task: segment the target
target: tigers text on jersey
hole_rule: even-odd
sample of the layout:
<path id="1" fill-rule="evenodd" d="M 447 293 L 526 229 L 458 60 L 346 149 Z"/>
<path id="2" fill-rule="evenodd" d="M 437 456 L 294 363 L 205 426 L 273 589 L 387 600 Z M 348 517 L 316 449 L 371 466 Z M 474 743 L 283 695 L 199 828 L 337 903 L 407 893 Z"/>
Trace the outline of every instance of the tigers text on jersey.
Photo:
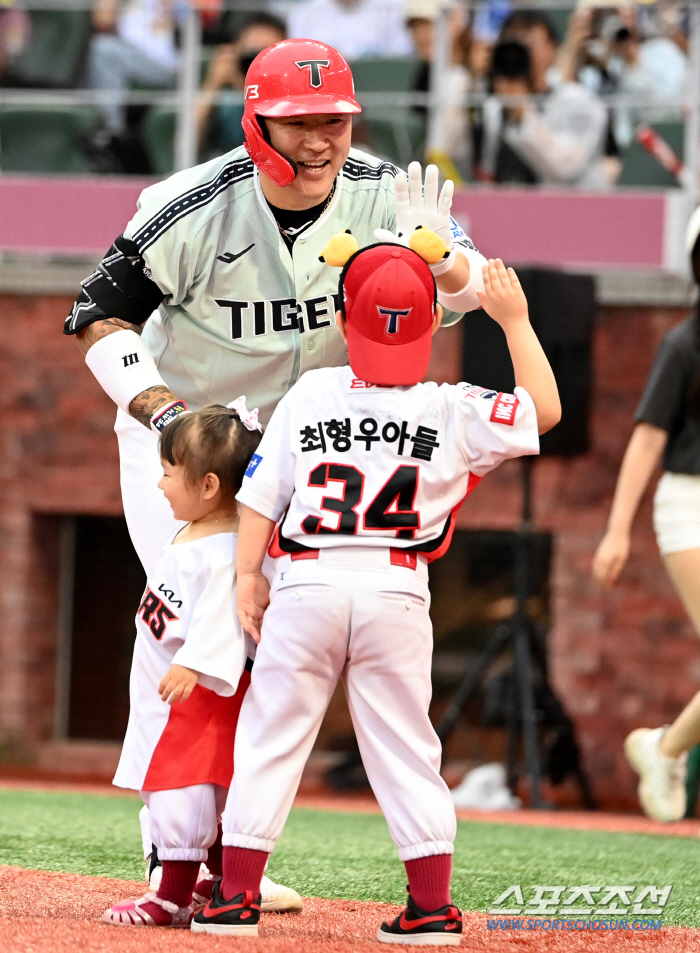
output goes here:
<path id="1" fill-rule="evenodd" d="M 511 396 L 464 383 L 456 385 L 418 384 L 407 387 L 380 387 L 357 380 L 349 367 L 320 369 L 306 374 L 279 403 L 245 475 L 237 500 L 280 524 L 277 542 L 284 553 L 350 544 L 398 548 L 426 553 L 429 559 L 439 558 L 449 546 L 457 510 L 477 481 L 506 458 L 539 453 L 537 415 L 531 396 L 519 386 Z"/>
<path id="2" fill-rule="evenodd" d="M 372 243 L 375 228 L 395 228 L 394 181 L 397 167 L 353 149 L 336 181 L 336 189 L 327 211 L 297 238 L 290 254 L 262 192 L 257 170 L 242 147 L 212 161 L 177 174 L 145 190 L 139 200 L 139 209 L 123 234 L 135 242 L 153 280 L 167 297 L 146 324 L 143 339 L 171 391 L 195 409 L 209 402 L 226 403 L 244 393 L 250 406 L 258 406 L 264 424 L 282 395 L 309 369 L 346 364 L 347 350 L 335 323 L 339 270 L 319 261 L 321 252 L 332 235 L 349 228 L 361 246 Z M 484 262 L 457 223 L 453 223 L 452 241 L 479 265 Z M 442 324 L 454 324 L 461 315 L 447 311 Z M 473 308 L 480 307 L 475 292 Z"/>
<path id="3" fill-rule="evenodd" d="M 225 532 L 190 542 L 166 545 L 149 578 L 136 618 L 137 633 L 130 679 L 130 717 L 114 784 L 137 790 L 159 790 L 203 783 L 229 784 L 232 767 L 233 739 L 241 699 L 236 689 L 248 680 L 241 678 L 249 653 L 235 613 L 235 560 L 237 535 Z M 170 706 L 160 698 L 157 687 L 172 664 L 178 664 L 203 673 L 189 700 Z M 224 756 L 214 755 L 223 746 Z"/>

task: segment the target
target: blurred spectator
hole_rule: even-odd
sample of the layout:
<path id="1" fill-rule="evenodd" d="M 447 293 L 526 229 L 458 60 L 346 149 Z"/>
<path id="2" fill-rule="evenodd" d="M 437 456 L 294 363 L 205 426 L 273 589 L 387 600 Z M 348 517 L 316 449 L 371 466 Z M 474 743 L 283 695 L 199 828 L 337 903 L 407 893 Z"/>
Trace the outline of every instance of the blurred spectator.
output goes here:
<path id="1" fill-rule="evenodd" d="M 636 31 L 621 25 L 612 38 L 611 49 L 610 72 L 617 78 L 619 92 L 636 96 L 648 102 L 650 106 L 659 106 L 682 98 L 686 80 L 686 56 L 673 40 L 661 36 L 643 40 Z M 631 140 L 640 121 L 658 121 L 669 116 L 668 111 L 655 109 L 651 111 L 623 108 L 616 110 L 616 137 L 620 146 L 626 146 Z M 671 112 L 672 117 L 680 118 L 680 111 Z"/>
<path id="2" fill-rule="evenodd" d="M 500 43 L 494 51 L 491 78 L 492 97 L 484 105 L 480 165 L 481 177 L 503 182 L 535 182 L 541 184 L 565 184 L 582 188 L 606 188 L 609 184 L 603 157 L 608 114 L 601 100 L 579 83 L 557 82 L 550 86 L 556 49 L 551 33 L 539 23 L 539 14 L 531 22 L 531 44 L 510 40 Z M 499 97 L 522 96 L 534 93 L 539 95 L 538 101 L 504 105 Z"/>
<path id="3" fill-rule="evenodd" d="M 348 60 L 362 57 L 407 56 L 412 53 L 411 41 L 404 24 L 405 0 L 302 0 L 290 13 L 288 27 L 289 36 L 316 39 L 333 46 Z"/>
<path id="4" fill-rule="evenodd" d="M 198 110 L 200 149 L 205 155 L 220 155 L 243 144 L 245 138 L 242 129 L 243 104 L 214 103 L 215 94 L 226 88 L 244 90 L 246 72 L 256 55 L 264 49 L 286 38 L 286 27 L 282 20 L 270 14 L 260 13 L 251 15 L 245 22 L 235 42 L 218 46 L 215 51 L 202 87 L 203 94 Z"/>
<path id="5" fill-rule="evenodd" d="M 0 3 L 0 85 L 5 71 L 27 46 L 31 30 L 30 18 L 26 10 L 11 9 L 13 0 L 6 1 Z"/>
<path id="6" fill-rule="evenodd" d="M 629 144 L 640 121 L 656 121 L 669 117 L 669 109 L 663 110 L 663 104 L 677 100 L 682 96 L 686 80 L 686 58 L 678 43 L 666 36 L 658 35 L 644 39 L 636 22 L 634 9 L 627 9 L 600 11 L 586 9 L 573 13 L 568 35 L 561 52 L 559 66 L 564 79 L 579 79 L 595 92 L 629 94 L 648 103 L 652 110 L 624 107 L 615 110 L 615 138 L 620 147 L 624 147 Z"/>
<path id="7" fill-rule="evenodd" d="M 175 84 L 180 57 L 175 42 L 175 25 L 172 0 L 96 0 L 93 10 L 93 23 L 96 33 L 91 39 L 88 55 L 87 72 L 87 87 L 93 89 L 127 91 L 133 82 L 148 88 L 162 88 Z M 105 129 L 111 136 L 119 136 L 126 132 L 125 108 L 117 102 L 105 100 L 101 107 Z"/>
<path id="8" fill-rule="evenodd" d="M 451 54 L 451 63 L 442 86 L 449 101 L 445 136 L 446 152 L 455 164 L 460 175 L 467 175 L 470 164 L 470 153 L 466 111 L 464 107 L 466 97 L 471 87 L 471 78 L 468 68 L 468 63 L 471 44 L 471 32 L 465 21 L 463 11 L 459 8 L 451 8 L 449 15 Z M 414 89 L 420 92 L 429 92 L 431 83 L 431 68 L 434 51 L 436 21 L 440 11 L 445 5 L 445 0 L 408 0 L 406 7 L 406 24 L 411 35 L 415 51 L 421 62 Z M 427 110 L 422 107 L 416 108 L 427 117 Z M 449 170 L 450 176 L 454 178 L 454 170 Z"/>
<path id="9" fill-rule="evenodd" d="M 534 92 L 543 93 L 558 83 L 560 76 L 555 66 L 557 58 L 559 39 L 557 32 L 552 22 L 545 13 L 534 10 L 517 10 L 504 21 L 499 39 L 503 41 L 508 40 L 518 41 L 528 48 L 530 55 L 531 80 Z"/>

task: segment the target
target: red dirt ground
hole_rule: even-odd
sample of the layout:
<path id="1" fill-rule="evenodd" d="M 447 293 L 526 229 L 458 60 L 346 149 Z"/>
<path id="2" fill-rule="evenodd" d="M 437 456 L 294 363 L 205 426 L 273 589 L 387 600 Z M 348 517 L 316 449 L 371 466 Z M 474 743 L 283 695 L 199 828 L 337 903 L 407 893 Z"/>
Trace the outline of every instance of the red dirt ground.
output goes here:
<path id="1" fill-rule="evenodd" d="M 12 867 L 0 867 L 0 948 L 6 953 L 148 953 L 163 951 L 178 953 L 220 953 L 246 950 L 253 953 L 375 953 L 382 949 L 373 938 L 381 920 L 395 914 L 399 908 L 377 903 L 307 899 L 302 915 L 265 915 L 262 921 L 258 940 L 193 935 L 189 932 L 108 927 L 99 921 L 104 909 L 120 899 L 140 896 L 144 884 L 68 874 L 28 871 Z M 580 933 L 496 934 L 487 932 L 484 914 L 466 914 L 462 950 L 469 953 L 615 953 L 683 953 L 700 950 L 700 931 L 669 927 L 652 933 L 596 934 Z"/>

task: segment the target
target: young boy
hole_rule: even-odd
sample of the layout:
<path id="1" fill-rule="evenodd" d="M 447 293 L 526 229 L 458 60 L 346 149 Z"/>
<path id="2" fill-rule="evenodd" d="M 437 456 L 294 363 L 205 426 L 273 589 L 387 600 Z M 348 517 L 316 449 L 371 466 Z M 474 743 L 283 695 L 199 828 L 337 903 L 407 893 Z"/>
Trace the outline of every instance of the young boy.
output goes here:
<path id="1" fill-rule="evenodd" d="M 440 775 L 440 745 L 430 721 L 432 631 L 428 611 L 427 562 L 442 555 L 449 545 L 457 509 L 471 488 L 503 459 L 539 452 L 538 436 L 559 421 L 559 401 L 553 374 L 530 325 L 525 298 L 514 271 L 493 260 L 484 270 L 482 304 L 506 333 L 518 385 L 511 396 L 468 385 L 420 384 L 427 371 L 432 337 L 442 318 L 428 264 L 408 248 L 380 243 L 357 252 L 341 274 L 338 325 L 347 342 L 350 366 L 310 371 L 281 399 L 236 497 L 242 505 L 237 561 L 239 618 L 244 629 L 260 640 L 253 685 L 242 707 L 235 746 L 236 769 L 223 820 L 223 881 L 191 925 L 194 931 L 256 936 L 259 916 L 259 886 L 265 862 L 283 828 L 306 761 L 337 680 L 343 678 L 364 765 L 409 877 L 408 907 L 391 924 L 383 923 L 376 938 L 383 942 L 416 945 L 459 945 L 462 928 L 461 913 L 451 902 L 449 889 L 456 820 L 450 794 Z M 261 569 L 273 531 L 280 519 L 275 549 L 282 555 L 271 593 Z"/>

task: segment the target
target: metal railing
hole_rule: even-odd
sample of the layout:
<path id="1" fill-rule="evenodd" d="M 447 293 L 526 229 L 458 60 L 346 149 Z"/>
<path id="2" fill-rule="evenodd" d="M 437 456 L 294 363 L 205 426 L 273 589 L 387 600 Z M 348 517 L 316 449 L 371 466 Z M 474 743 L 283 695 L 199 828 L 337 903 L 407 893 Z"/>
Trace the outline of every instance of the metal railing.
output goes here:
<path id="1" fill-rule="evenodd" d="M 164 90 L 117 90 L 0 88 L 0 107 L 98 106 L 107 103 L 160 106 L 176 109 L 175 169 L 183 169 L 196 163 L 198 155 L 198 135 L 196 111 L 201 95 L 199 87 L 202 52 L 201 12 L 206 8 L 206 0 L 182 0 L 180 8 L 185 14 L 179 21 L 181 40 L 180 68 L 176 88 Z M 426 155 L 444 155 L 448 150 L 446 133 L 451 99 L 447 89 L 451 59 L 449 20 L 451 10 L 458 5 L 473 11 L 484 5 L 481 1 L 467 2 L 448 0 L 437 15 L 430 92 L 358 92 L 358 98 L 363 106 L 418 107 L 427 108 Z M 683 118 L 685 128 L 683 161 L 685 172 L 682 183 L 690 208 L 698 203 L 700 168 L 700 0 L 689 0 L 686 4 L 690 25 L 686 93 L 682 98 L 651 104 L 645 99 L 627 94 L 602 95 L 603 102 L 612 109 L 660 110 L 676 113 Z M 294 0 L 273 0 L 263 3 L 240 0 L 210 0 L 215 9 L 251 13 L 264 9 L 284 16 L 295 4 Z M 16 0 L 14 7 L 30 10 L 91 10 L 94 6 L 93 0 Z M 577 4 L 571 0 L 525 0 L 513 3 L 513 9 L 574 10 Z M 214 104 L 243 104 L 243 91 L 222 90 L 207 98 Z M 480 107 L 486 98 L 486 94 L 469 92 L 463 102 L 464 107 Z M 523 100 L 516 98 L 512 100 L 503 99 L 504 105 L 518 105 Z"/>

